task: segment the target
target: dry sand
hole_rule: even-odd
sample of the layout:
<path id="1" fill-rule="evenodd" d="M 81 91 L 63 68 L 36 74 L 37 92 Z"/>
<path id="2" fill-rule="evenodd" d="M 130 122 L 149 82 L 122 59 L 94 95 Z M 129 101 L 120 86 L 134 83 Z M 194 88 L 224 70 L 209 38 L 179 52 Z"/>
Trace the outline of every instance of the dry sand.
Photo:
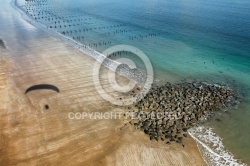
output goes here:
<path id="1" fill-rule="evenodd" d="M 205 165 L 194 141 L 189 137 L 185 142 L 185 148 L 178 144 L 167 145 L 162 142 L 150 141 L 148 137 L 143 133 L 139 131 L 122 119 L 105 119 L 99 120 L 83 119 L 77 120 L 68 118 L 69 112 L 108 112 L 118 110 L 125 111 L 124 109 L 115 107 L 100 97 L 93 84 L 92 77 L 92 72 L 95 61 L 94 59 L 69 46 L 57 39 L 50 37 L 48 33 L 33 27 L 21 19 L 20 14 L 12 10 L 12 17 L 5 20 L 2 16 L 0 20 L 5 21 L 5 25 L 0 25 L 0 29 L 11 35 L 6 35 L 2 34 L 8 50 L 0 48 L 0 99 L 1 103 L 0 108 L 0 165 L 137 165 Z M 53 91 L 45 90 L 29 92 L 26 96 L 24 92 L 30 85 L 45 83 L 56 85 L 62 91 L 58 93 Z M 106 76 L 108 69 L 103 66 L 102 83 L 111 94 L 116 94 L 109 87 L 109 83 Z M 2 0 L 7 13 L 9 7 L 6 5 L 9 0 Z M 44 104 L 48 104 L 51 109 L 44 109 Z M 14 26 L 19 25 L 18 32 Z M 127 79 L 120 77 L 121 82 Z M 0 15 L 6 11 L 2 10 Z M 19 42 L 22 37 L 23 41 Z"/>

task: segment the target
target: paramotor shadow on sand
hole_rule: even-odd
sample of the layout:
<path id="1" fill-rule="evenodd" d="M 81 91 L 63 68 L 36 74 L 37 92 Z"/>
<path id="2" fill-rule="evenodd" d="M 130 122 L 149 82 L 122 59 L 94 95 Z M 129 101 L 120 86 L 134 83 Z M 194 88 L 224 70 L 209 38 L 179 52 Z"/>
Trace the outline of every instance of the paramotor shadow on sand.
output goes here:
<path id="1" fill-rule="evenodd" d="M 60 92 L 59 88 L 53 85 L 49 84 L 39 84 L 31 86 L 30 87 L 26 89 L 25 94 L 27 94 L 32 91 L 41 90 L 50 90 L 54 91 L 58 93 L 60 93 Z M 47 104 L 45 104 L 44 107 L 44 109 L 48 110 L 49 109 L 49 105 Z"/>

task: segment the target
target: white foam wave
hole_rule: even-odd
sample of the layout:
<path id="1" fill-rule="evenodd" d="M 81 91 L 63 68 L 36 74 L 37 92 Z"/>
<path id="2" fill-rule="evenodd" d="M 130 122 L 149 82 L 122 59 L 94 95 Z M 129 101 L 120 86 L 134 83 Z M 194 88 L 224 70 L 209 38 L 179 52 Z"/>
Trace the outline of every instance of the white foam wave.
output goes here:
<path id="1" fill-rule="evenodd" d="M 203 158 L 206 162 L 208 165 L 215 166 L 225 166 L 223 165 L 232 166 L 245 166 L 247 165 L 243 163 L 236 159 L 232 153 L 226 150 L 222 142 L 222 139 L 212 131 L 212 128 L 208 128 L 203 126 L 199 126 L 188 130 L 188 132 L 193 139 L 197 142 L 198 146 Z"/>

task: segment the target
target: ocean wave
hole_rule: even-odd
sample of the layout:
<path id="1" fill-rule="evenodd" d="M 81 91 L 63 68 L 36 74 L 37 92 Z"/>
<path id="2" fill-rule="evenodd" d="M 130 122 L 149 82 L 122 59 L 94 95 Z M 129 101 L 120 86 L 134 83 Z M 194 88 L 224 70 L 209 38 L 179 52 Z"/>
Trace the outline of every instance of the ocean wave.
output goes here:
<path id="1" fill-rule="evenodd" d="M 222 140 L 217 134 L 213 132 L 212 128 L 201 126 L 197 127 L 195 127 L 188 130 L 188 132 L 192 138 L 196 141 L 203 158 L 207 164 L 207 165 L 216 166 L 228 165 L 229 166 L 245 166 L 247 165 L 243 163 L 235 158 L 235 156 L 225 148 L 222 142 Z"/>

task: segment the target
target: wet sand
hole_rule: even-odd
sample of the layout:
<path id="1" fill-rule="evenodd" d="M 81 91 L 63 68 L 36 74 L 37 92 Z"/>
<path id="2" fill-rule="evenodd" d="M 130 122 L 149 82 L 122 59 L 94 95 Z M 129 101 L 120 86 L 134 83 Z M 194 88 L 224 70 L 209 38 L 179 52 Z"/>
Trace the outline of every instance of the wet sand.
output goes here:
<path id="1" fill-rule="evenodd" d="M 95 60 L 57 39 L 53 38 L 47 33 L 34 27 L 22 19 L 19 13 L 11 8 L 9 4 L 10 0 L 4 0 L 0 15 L 0 21 L 5 23 L 0 25 L 1 30 L 5 31 L 0 34 L 8 46 L 8 50 L 0 48 L 0 98 L 1 102 L 0 109 L 0 163 L 4 165 L 206 165 L 202 159 L 195 142 L 189 137 L 185 143 L 185 148 L 178 144 L 168 145 L 154 141 L 150 141 L 148 137 L 142 132 L 129 125 L 126 120 L 120 119 L 104 119 L 100 120 L 82 119 L 77 120 L 68 118 L 69 112 L 109 112 L 117 110 L 124 111 L 126 110 L 115 107 L 100 97 L 94 86 L 92 78 L 92 72 Z M 60 94 L 53 91 L 35 91 L 25 94 L 26 89 L 31 86 L 37 84 L 46 84 L 46 83 L 54 85 L 60 89 Z M 108 69 L 103 66 L 102 84 L 111 94 L 116 95 L 110 87 L 106 76 Z M 127 82 L 126 78 L 120 77 L 120 81 Z M 45 103 L 51 107 L 47 110 L 44 108 Z"/>

